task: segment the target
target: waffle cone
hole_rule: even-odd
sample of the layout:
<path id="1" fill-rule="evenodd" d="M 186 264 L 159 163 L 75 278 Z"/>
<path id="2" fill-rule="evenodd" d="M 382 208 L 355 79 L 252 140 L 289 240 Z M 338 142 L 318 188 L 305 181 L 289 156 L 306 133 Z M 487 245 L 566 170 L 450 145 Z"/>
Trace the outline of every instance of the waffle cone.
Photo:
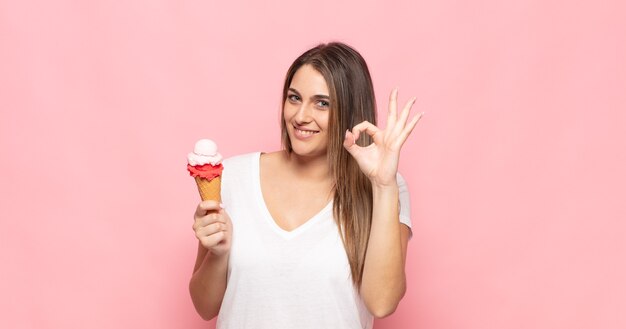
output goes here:
<path id="1" fill-rule="evenodd" d="M 211 180 L 208 180 L 204 178 L 199 177 L 195 177 L 195 179 L 202 201 L 209 200 L 215 200 L 221 203 L 221 177 L 219 176 Z"/>

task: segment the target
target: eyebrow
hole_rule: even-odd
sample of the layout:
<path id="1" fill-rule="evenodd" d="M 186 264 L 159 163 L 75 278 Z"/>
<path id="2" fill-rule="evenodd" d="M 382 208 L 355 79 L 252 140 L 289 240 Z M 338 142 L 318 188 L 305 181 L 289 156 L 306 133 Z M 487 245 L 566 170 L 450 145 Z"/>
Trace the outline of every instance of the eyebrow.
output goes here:
<path id="1" fill-rule="evenodd" d="M 316 95 L 314 95 L 310 98 L 321 98 L 330 100 L 330 97 L 328 95 L 318 94 Z M 289 90 L 295 93 L 299 96 L 301 96 L 301 94 L 295 89 L 290 87 Z"/>

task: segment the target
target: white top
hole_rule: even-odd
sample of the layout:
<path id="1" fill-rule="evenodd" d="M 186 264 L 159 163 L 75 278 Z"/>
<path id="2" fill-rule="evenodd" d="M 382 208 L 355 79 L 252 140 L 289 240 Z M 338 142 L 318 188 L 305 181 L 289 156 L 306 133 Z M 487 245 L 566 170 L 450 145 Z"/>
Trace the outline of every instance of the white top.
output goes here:
<path id="1" fill-rule="evenodd" d="M 233 223 L 233 235 L 229 261 L 227 287 L 217 320 L 217 329 L 249 328 L 266 329 L 373 328 L 373 317 L 368 311 L 353 285 L 347 256 L 335 222 L 333 218 L 332 201 L 305 223 L 290 232 L 279 227 L 271 216 L 262 196 L 259 171 L 260 151 L 225 159 L 222 177 L 222 201 Z M 405 180 L 398 174 L 401 222 L 411 227 L 409 197 Z"/>

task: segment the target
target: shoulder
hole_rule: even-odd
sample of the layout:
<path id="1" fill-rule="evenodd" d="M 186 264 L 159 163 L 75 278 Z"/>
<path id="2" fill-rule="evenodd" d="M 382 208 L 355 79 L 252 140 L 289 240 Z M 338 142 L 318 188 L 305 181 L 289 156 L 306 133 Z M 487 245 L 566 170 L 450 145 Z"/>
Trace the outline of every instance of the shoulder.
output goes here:
<path id="1" fill-rule="evenodd" d="M 222 161 L 222 163 L 225 169 L 227 168 L 234 167 L 239 167 L 249 165 L 254 159 L 258 159 L 260 152 L 250 152 L 252 153 L 248 153 L 236 155 L 226 158 Z"/>
<path id="2" fill-rule="evenodd" d="M 402 175 L 398 172 L 396 176 L 398 186 L 399 194 L 398 207 L 399 205 L 399 216 L 400 222 L 404 224 L 408 227 L 410 231 L 409 236 L 409 240 L 412 236 L 412 231 L 411 214 L 410 197 L 408 187 L 406 181 Z"/>
<path id="3" fill-rule="evenodd" d="M 226 158 L 222 161 L 223 169 L 222 180 L 227 182 L 240 179 L 244 177 L 248 178 L 249 174 L 253 174 L 255 170 L 255 164 L 258 163 L 259 152 L 252 152 L 233 156 Z"/>
<path id="4" fill-rule="evenodd" d="M 396 176 L 396 180 L 399 188 L 403 188 L 406 189 L 407 187 L 407 183 L 405 179 L 400 173 L 401 172 L 397 172 Z"/>
<path id="5" fill-rule="evenodd" d="M 252 162 L 258 161 L 259 159 L 263 162 L 268 162 L 268 161 L 273 163 L 282 161 L 284 157 L 284 151 L 265 152 L 257 151 L 258 152 L 253 152 L 236 155 L 226 158 L 222 162 L 224 167 L 229 166 L 236 166 L 244 164 L 248 164 Z"/>
<path id="6" fill-rule="evenodd" d="M 409 198 L 409 190 L 406 179 L 398 172 L 396 176 L 396 179 L 401 203 L 407 203 Z"/>
<path id="7" fill-rule="evenodd" d="M 259 156 L 260 160 L 258 161 L 263 168 L 267 168 L 271 171 L 276 171 L 282 169 L 286 159 L 285 151 L 274 151 L 276 152 L 260 153 Z"/>

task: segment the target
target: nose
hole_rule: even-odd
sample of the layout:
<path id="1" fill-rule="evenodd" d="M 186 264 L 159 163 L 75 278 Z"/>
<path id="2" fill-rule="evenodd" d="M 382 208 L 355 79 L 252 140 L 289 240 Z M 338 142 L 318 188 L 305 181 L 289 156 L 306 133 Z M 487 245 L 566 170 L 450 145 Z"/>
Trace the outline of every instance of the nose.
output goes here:
<path id="1" fill-rule="evenodd" d="M 311 122 L 312 120 L 312 110 L 308 105 L 307 103 L 303 102 L 298 109 L 298 110 L 295 116 L 295 119 L 298 124 L 302 124 Z"/>

